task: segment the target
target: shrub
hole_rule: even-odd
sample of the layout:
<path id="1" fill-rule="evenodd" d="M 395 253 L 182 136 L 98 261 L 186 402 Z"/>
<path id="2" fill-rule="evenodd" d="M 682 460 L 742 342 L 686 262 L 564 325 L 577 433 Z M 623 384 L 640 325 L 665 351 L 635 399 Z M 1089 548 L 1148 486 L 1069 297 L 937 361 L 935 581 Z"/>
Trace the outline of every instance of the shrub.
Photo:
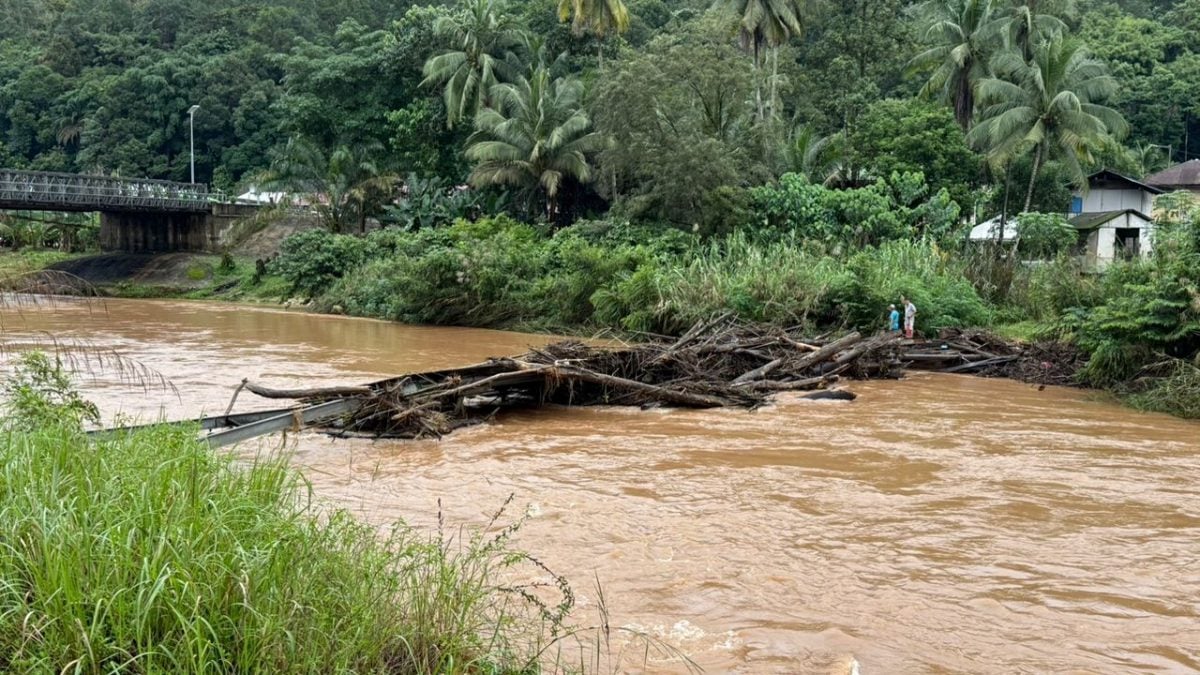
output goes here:
<path id="1" fill-rule="evenodd" d="M 922 174 L 918 172 L 893 172 L 887 181 L 877 180 L 874 184 L 857 189 L 835 190 L 808 183 L 802 175 L 786 174 L 780 178 L 778 184 L 759 187 L 751 190 L 752 206 L 769 227 L 804 235 L 805 242 L 817 243 L 829 250 L 836 251 L 880 244 L 886 241 L 910 237 L 917 233 L 939 240 L 948 239 L 956 226 L 959 208 L 944 189 L 931 196 Z"/>
<path id="2" fill-rule="evenodd" d="M 313 298 L 329 288 L 332 283 L 362 263 L 366 256 L 367 248 L 366 240 L 352 235 L 335 234 L 323 229 L 314 229 L 293 234 L 283 241 L 279 255 L 271 264 L 271 273 L 279 275 L 287 281 L 291 293 Z"/>
<path id="3" fill-rule="evenodd" d="M 594 317 L 606 325 L 620 325 L 624 314 L 613 308 L 614 297 L 604 296 L 609 303 L 604 317 L 596 317 L 595 294 L 634 273 L 647 264 L 653 255 L 652 247 L 618 243 L 605 246 L 590 242 L 567 229 L 555 235 L 548 248 L 547 268 L 530 291 L 531 297 L 526 299 L 533 313 L 537 313 L 539 303 L 545 319 L 560 326 L 580 325 L 592 321 Z"/>
<path id="4" fill-rule="evenodd" d="M 726 235 L 741 227 L 753 222 L 754 216 L 751 206 L 751 198 L 749 190 L 732 186 L 721 186 L 704 193 L 696 231 L 703 236 Z"/>
<path id="5" fill-rule="evenodd" d="M 1129 268 L 1128 275 L 1146 275 L 1140 278 L 1115 279 L 1111 282 L 1116 288 L 1104 303 L 1094 308 L 1080 326 L 1080 345 L 1091 351 L 1104 342 L 1153 347 L 1180 356 L 1193 354 L 1200 343 L 1200 294 L 1184 279 L 1170 273 L 1170 270 Z"/>
<path id="6" fill-rule="evenodd" d="M 1141 410 L 1166 413 L 1189 419 L 1200 419 L 1200 367 L 1182 360 L 1176 360 L 1171 365 L 1168 373 L 1165 377 L 1156 380 L 1145 390 L 1128 396 L 1126 400 L 1132 406 Z"/>
<path id="7" fill-rule="evenodd" d="M 917 326 L 920 331 L 931 334 L 944 327 L 985 325 L 990 317 L 989 310 L 965 276 L 961 264 L 929 242 L 893 241 L 876 248 L 856 253 L 846 265 L 850 280 L 840 288 L 837 295 L 850 323 L 861 329 L 870 329 L 883 326 L 889 303 L 899 305 L 900 295 L 906 296 L 918 307 Z"/>
<path id="8" fill-rule="evenodd" d="M 547 266 L 546 240 L 535 228 L 504 217 L 458 222 L 451 227 L 410 233 L 398 231 L 373 234 L 367 241 L 368 263 L 350 273 L 319 300 L 319 307 L 343 306 L 349 313 L 409 322 L 454 325 L 496 325 L 525 318 L 540 309 L 530 292 Z"/>
<path id="9" fill-rule="evenodd" d="M 75 389 L 58 358 L 52 358 L 41 352 L 26 352 L 19 357 L 17 370 L 4 382 L 4 415 L 8 428 L 29 431 L 35 429 L 47 420 L 53 420 L 67 427 L 80 428 L 86 422 L 99 423 L 99 410 L 93 403 L 84 399 Z"/>
<path id="10" fill-rule="evenodd" d="M 1037 260 L 1051 259 L 1070 250 L 1078 239 L 1078 233 L 1061 214 L 1029 212 L 1017 215 L 1017 231 L 1019 238 L 1018 248 L 1022 258 Z"/>
<path id="11" fill-rule="evenodd" d="M 1051 261 L 1018 264 L 1006 303 L 1017 309 L 1022 316 L 1039 320 L 1050 320 L 1060 315 L 1069 308 L 1090 308 L 1104 301 L 1102 280 L 1095 275 L 1084 272 L 1079 261 L 1068 253 L 1061 253 Z"/>

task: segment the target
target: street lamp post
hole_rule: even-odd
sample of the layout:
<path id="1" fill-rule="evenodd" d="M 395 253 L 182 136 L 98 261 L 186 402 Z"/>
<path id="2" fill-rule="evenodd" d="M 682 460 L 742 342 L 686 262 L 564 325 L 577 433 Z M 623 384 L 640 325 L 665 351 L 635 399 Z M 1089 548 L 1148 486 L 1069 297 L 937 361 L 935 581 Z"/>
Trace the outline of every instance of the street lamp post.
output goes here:
<path id="1" fill-rule="evenodd" d="M 195 184 L 195 168 L 194 145 L 194 114 L 201 107 L 198 105 L 193 105 L 188 109 L 189 119 L 190 153 L 190 183 Z"/>
<path id="2" fill-rule="evenodd" d="M 1173 145 L 1147 144 L 1146 148 L 1147 147 L 1164 149 L 1167 150 L 1167 163 L 1170 164 L 1173 160 Z"/>

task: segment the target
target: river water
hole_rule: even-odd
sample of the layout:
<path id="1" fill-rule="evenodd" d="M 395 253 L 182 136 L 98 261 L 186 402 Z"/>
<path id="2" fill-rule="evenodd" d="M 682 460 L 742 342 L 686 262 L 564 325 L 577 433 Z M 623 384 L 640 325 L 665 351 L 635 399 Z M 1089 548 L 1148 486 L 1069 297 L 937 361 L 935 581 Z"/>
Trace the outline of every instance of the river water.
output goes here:
<path id="1" fill-rule="evenodd" d="M 789 396 L 760 411 L 547 410 L 515 414 L 434 442 L 333 441 L 317 434 L 301 434 L 294 454 L 319 494 L 380 525 L 401 519 L 422 528 L 435 527 L 439 501 L 448 522 L 481 525 L 509 495 L 534 515 L 518 535 L 518 544 L 576 583 L 583 614 L 595 609 L 594 579 L 600 580 L 612 621 L 663 638 L 710 672 L 781 673 L 890 673 L 1179 673 L 1200 671 L 1200 424 L 1130 411 L 1083 392 L 964 377 L 917 375 L 903 381 L 849 384 L 861 397 L 853 403 L 804 401 Z M 84 382 L 106 414 L 180 417 L 222 411 L 243 376 L 270 385 L 356 383 L 397 373 L 462 365 L 548 341 L 546 337 L 481 330 L 418 327 L 217 304 L 110 300 L 103 305 L 63 304 L 0 313 L 6 343 L 83 340 L 95 350 L 114 348 L 167 377 L 178 391 L 124 387 L 111 369 Z M 680 662 L 652 653 L 644 670 L 678 671 Z M 243 394 L 238 409 L 277 406 Z"/>

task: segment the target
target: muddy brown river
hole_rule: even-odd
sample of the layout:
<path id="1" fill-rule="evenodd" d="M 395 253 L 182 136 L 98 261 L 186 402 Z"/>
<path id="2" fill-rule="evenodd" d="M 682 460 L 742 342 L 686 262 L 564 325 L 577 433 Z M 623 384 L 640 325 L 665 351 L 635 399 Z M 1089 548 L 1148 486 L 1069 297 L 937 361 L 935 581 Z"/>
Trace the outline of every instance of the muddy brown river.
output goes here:
<path id="1" fill-rule="evenodd" d="M 518 535 L 520 545 L 575 582 L 583 616 L 594 609 L 593 578 L 601 581 L 612 622 L 653 634 L 682 650 L 709 672 L 780 673 L 976 673 L 1179 673 L 1200 671 L 1200 424 L 1130 411 L 1084 392 L 965 377 L 917 375 L 900 382 L 851 383 L 860 398 L 853 403 L 807 402 L 790 396 L 759 412 L 610 409 L 551 410 L 514 414 L 435 442 L 334 441 L 316 434 L 301 435 L 294 454 L 319 494 L 380 525 L 400 519 L 423 528 L 435 526 L 439 499 L 449 522 L 480 526 L 510 494 L 534 515 Z M 179 392 L 121 386 L 110 371 L 87 380 L 85 388 L 110 418 L 119 413 L 147 418 L 221 412 L 243 376 L 272 385 L 355 383 L 407 371 L 442 368 L 521 351 L 547 337 L 479 330 L 419 327 L 227 305 L 148 301 L 108 301 L 103 307 L 67 303 L 0 314 L 6 343 L 74 339 L 131 356 L 170 379 Z M 674 673 L 682 666 L 667 656 L 651 655 L 644 670 Z M 238 409 L 276 406 L 243 394 Z"/>

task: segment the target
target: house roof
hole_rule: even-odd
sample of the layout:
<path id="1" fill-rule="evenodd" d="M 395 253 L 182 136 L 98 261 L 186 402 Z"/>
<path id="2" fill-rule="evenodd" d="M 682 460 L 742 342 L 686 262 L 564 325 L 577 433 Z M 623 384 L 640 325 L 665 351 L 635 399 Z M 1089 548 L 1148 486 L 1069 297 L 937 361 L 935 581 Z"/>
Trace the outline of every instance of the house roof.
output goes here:
<path id="1" fill-rule="evenodd" d="M 1163 188 L 1200 188 L 1200 159 L 1193 159 L 1170 167 L 1164 170 L 1146 177 L 1144 181 L 1149 184 Z"/>
<path id="2" fill-rule="evenodd" d="M 1118 173 L 1105 169 L 1089 176 L 1088 179 L 1089 186 L 1093 186 L 1097 183 L 1106 181 L 1111 182 L 1124 183 L 1145 190 L 1154 194 L 1161 194 L 1165 191 L 1158 187 L 1144 183 Z"/>
<path id="3" fill-rule="evenodd" d="M 996 215 L 996 217 L 978 224 L 972 228 L 968 236 L 969 240 L 974 241 L 994 241 L 999 232 L 1001 217 Z M 1018 238 L 1017 225 L 1016 218 L 1011 218 L 1003 225 L 1002 241 L 1012 241 Z"/>
<path id="4" fill-rule="evenodd" d="M 1135 209 L 1125 209 L 1113 211 L 1082 213 L 1068 219 L 1068 223 L 1073 227 L 1079 230 L 1089 230 L 1097 228 L 1117 218 L 1126 214 L 1132 214 L 1147 223 L 1152 222 L 1150 218 Z"/>

